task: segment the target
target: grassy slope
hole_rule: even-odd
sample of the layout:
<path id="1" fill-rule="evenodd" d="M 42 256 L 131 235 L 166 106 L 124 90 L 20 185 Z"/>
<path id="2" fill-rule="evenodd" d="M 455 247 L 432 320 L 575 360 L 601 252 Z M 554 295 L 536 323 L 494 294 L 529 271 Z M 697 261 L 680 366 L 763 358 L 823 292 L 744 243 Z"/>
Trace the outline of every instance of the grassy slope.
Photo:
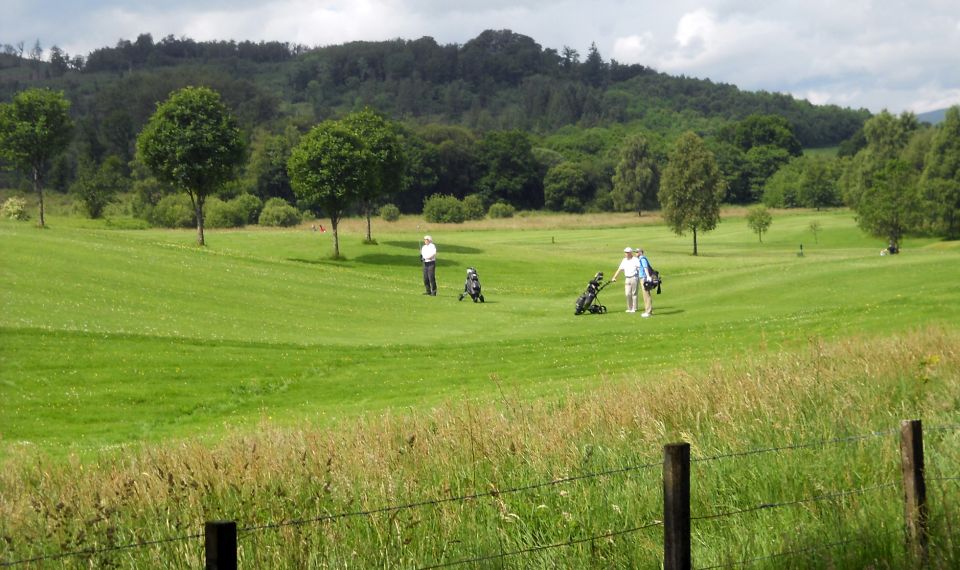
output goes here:
<path id="1" fill-rule="evenodd" d="M 656 374 L 658 370 L 700 366 L 746 352 L 806 345 L 811 337 L 839 338 L 852 333 L 884 334 L 920 325 L 958 323 L 958 246 L 912 239 L 899 257 L 879 257 L 880 242 L 863 237 L 846 212 L 778 214 L 764 243 L 760 245 L 741 219 L 731 218 L 701 238 L 701 256 L 691 257 L 690 237 L 676 237 L 658 224 L 636 225 L 631 218 L 614 218 L 613 227 L 599 227 L 591 217 L 567 229 L 532 220 L 520 230 L 491 229 L 486 225 L 430 228 L 440 249 L 439 298 L 421 297 L 416 245 L 423 230 L 411 224 L 376 224 L 377 246 L 361 246 L 359 229 L 342 236 L 346 263 L 327 262 L 330 235 L 301 231 L 211 231 L 206 251 L 191 247 L 192 232 L 108 230 L 70 227 L 70 219 L 52 219 L 52 229 L 40 233 L 28 224 L 0 223 L 0 407 L 0 429 L 5 447 L 27 440 L 49 450 L 219 433 L 225 425 L 253 425 L 263 417 L 282 423 L 319 422 L 385 408 L 426 407 L 465 397 L 489 397 L 502 389 L 522 397 L 588 387 L 600 378 Z M 622 292 L 616 284 L 601 295 L 611 315 L 573 317 L 573 302 L 597 269 L 612 274 L 624 244 L 644 246 L 665 278 L 664 295 L 655 298 L 655 320 L 622 313 Z M 456 301 L 467 265 L 478 268 L 487 304 Z M 807 227 L 814 218 L 824 227 L 816 244 Z M 795 255 L 802 241 L 806 256 Z"/>

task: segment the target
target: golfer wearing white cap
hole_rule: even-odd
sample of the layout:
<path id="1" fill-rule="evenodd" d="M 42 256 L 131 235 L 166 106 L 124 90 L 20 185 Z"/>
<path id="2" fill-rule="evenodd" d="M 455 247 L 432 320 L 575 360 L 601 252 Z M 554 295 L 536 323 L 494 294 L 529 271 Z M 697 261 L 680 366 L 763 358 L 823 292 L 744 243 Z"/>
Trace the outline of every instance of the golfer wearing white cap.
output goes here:
<path id="1" fill-rule="evenodd" d="M 423 263 L 423 281 L 426 290 L 424 294 L 427 295 L 436 296 L 437 292 L 437 288 L 435 275 L 436 257 L 437 251 L 430 235 L 425 235 L 423 238 L 424 244 L 421 248 L 420 252 Z"/>
<path id="2" fill-rule="evenodd" d="M 633 248 L 627 247 L 623 249 L 624 257 L 615 273 L 611 279 L 611 282 L 616 282 L 618 275 L 623 271 L 625 278 L 625 293 L 627 305 L 626 313 L 635 313 L 637 308 L 638 300 L 637 296 L 638 290 L 638 280 L 640 269 L 640 263 L 633 255 Z"/>

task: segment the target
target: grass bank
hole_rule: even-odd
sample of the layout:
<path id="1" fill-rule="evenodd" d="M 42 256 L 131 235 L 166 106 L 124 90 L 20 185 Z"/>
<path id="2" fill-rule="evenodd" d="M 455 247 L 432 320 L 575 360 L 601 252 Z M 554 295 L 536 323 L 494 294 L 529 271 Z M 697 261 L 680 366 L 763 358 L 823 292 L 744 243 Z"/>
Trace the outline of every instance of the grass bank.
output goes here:
<path id="1" fill-rule="evenodd" d="M 530 400 L 494 381 L 488 395 L 408 413 L 370 415 L 332 427 L 286 426 L 263 420 L 255 432 L 240 430 L 213 444 L 197 440 L 102 452 L 95 458 L 60 461 L 22 449 L 7 461 L 0 478 L 1 561 L 63 551 L 113 548 L 146 541 L 165 541 L 156 545 L 65 557 L 49 563 L 69 567 L 201 567 L 203 539 L 196 536 L 205 520 L 231 518 L 240 526 L 241 568 L 416 568 L 482 557 L 496 567 L 661 567 L 660 468 L 663 444 L 683 439 L 692 446 L 694 560 L 696 568 L 753 559 L 752 568 L 903 568 L 911 564 L 904 553 L 897 428 L 900 419 L 924 418 L 934 568 L 955 568 L 960 560 L 955 530 L 958 493 L 954 476 L 960 463 L 960 337 L 955 330 L 924 328 L 882 337 L 853 335 L 833 342 L 814 337 L 796 351 L 773 350 L 711 361 L 706 368 L 601 381 L 589 389 Z"/>

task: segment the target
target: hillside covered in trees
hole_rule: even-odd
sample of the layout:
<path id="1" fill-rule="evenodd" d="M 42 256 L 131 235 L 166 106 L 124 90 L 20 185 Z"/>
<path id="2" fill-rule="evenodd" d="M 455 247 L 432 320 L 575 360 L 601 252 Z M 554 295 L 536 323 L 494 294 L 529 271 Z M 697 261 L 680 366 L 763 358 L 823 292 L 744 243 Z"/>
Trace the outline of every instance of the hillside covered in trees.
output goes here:
<path id="1" fill-rule="evenodd" d="M 157 42 L 148 34 L 94 51 L 86 57 L 71 57 L 55 47 L 49 50 L 49 63 L 40 60 L 43 50 L 37 43 L 31 56 L 17 56 L 16 48 L 5 46 L 0 69 L 0 97 L 8 101 L 13 92 L 39 82 L 67 90 L 76 106 L 80 93 L 94 108 L 81 107 L 78 112 L 91 112 L 103 98 L 82 88 L 93 81 L 96 93 L 112 85 L 136 99 L 146 98 L 163 99 L 165 84 L 203 81 L 220 90 L 229 101 L 245 102 L 243 118 L 256 124 L 284 115 L 315 121 L 367 105 L 394 117 L 463 125 L 473 129 L 522 129 L 542 134 L 566 125 L 591 126 L 639 121 L 656 130 L 664 115 L 679 113 L 736 121 L 752 114 L 778 114 L 788 119 L 803 147 L 833 146 L 853 135 L 869 114 L 833 106 L 816 106 L 784 94 L 743 92 L 734 86 L 701 79 L 669 76 L 638 64 L 626 65 L 604 59 L 594 45 L 584 58 L 576 50 L 544 48 L 529 37 L 506 30 L 488 30 L 464 44 L 440 45 L 431 38 L 377 42 L 356 42 L 312 49 L 280 42 L 201 42 L 168 36 Z M 123 109 L 136 120 L 136 107 Z M 11 67 L 28 73 L 9 73 Z M 172 71 L 181 79 L 169 78 Z"/>
<path id="2" fill-rule="evenodd" d="M 0 45 L 0 102 L 7 102 L 26 88 L 45 87 L 65 92 L 76 127 L 69 150 L 53 162 L 47 176 L 49 188 L 67 192 L 85 173 L 111 162 L 140 189 L 147 206 L 154 206 L 165 190 L 151 186 L 135 159 L 135 140 L 157 106 L 174 91 L 189 85 L 207 86 L 218 92 L 239 121 L 249 157 L 239 180 L 227 194 L 250 193 L 263 200 L 278 197 L 294 202 L 284 163 L 300 136 L 317 123 L 369 107 L 401 125 L 411 164 L 405 189 L 392 200 L 404 211 L 420 211 L 426 197 L 437 194 L 482 196 L 487 203 L 506 200 L 521 208 L 588 209 L 638 209 L 655 205 L 656 198 L 625 200 L 617 196 L 614 179 L 628 139 L 641 135 L 650 160 L 663 165 L 670 143 L 688 130 L 708 139 L 730 186 L 727 201 L 743 203 L 759 200 L 764 181 L 803 147 L 836 146 L 858 135 L 870 112 L 811 104 L 784 94 L 743 91 L 732 85 L 664 74 L 646 66 L 606 60 L 593 45 L 585 56 L 570 48 L 545 48 L 531 38 L 508 30 L 488 30 L 466 43 L 441 45 L 431 38 L 352 43 L 314 48 L 279 42 L 197 41 L 169 36 L 157 41 L 147 34 L 80 56 L 67 54 L 55 46 L 45 51 L 38 42 L 25 55 L 23 46 Z M 779 150 L 749 153 L 763 130 L 779 132 Z M 21 187 L 25 182 L 21 175 L 4 172 L 0 186 Z M 563 195 L 550 197 L 552 181 Z"/>

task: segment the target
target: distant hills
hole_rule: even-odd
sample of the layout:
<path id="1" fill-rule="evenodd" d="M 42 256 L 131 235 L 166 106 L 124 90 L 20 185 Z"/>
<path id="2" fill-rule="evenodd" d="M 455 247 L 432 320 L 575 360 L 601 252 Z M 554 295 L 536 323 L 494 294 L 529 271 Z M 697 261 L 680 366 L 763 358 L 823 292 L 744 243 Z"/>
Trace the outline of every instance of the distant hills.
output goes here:
<path id="1" fill-rule="evenodd" d="M 929 123 L 934 125 L 938 124 L 944 120 L 947 108 L 942 108 L 944 109 L 940 109 L 918 114 L 917 117 L 919 121 Z"/>
<path id="2" fill-rule="evenodd" d="M 173 90 L 188 84 L 204 84 L 219 91 L 249 132 L 259 127 L 278 133 L 286 123 L 300 128 L 368 106 L 407 122 L 457 125 L 477 131 L 516 129 L 543 136 L 571 127 L 585 129 L 623 125 L 630 131 L 656 132 L 670 139 L 687 129 L 709 136 L 727 123 L 753 115 L 774 114 L 786 117 L 804 147 L 834 146 L 854 135 L 870 115 L 869 111 L 814 104 L 787 94 L 743 91 L 735 86 L 697 78 L 671 76 L 645 66 L 604 60 L 594 45 L 585 55 L 574 50 L 545 48 L 531 38 L 508 30 L 487 30 L 463 44 L 439 44 L 432 38 L 351 43 L 315 48 L 279 42 L 197 41 L 169 36 L 156 41 L 148 34 L 95 50 L 85 57 L 50 54 L 49 63 L 6 55 L 0 62 L 0 101 L 7 101 L 18 91 L 35 85 L 65 90 L 80 121 L 89 148 L 127 155 L 134 137 L 156 105 Z"/>

